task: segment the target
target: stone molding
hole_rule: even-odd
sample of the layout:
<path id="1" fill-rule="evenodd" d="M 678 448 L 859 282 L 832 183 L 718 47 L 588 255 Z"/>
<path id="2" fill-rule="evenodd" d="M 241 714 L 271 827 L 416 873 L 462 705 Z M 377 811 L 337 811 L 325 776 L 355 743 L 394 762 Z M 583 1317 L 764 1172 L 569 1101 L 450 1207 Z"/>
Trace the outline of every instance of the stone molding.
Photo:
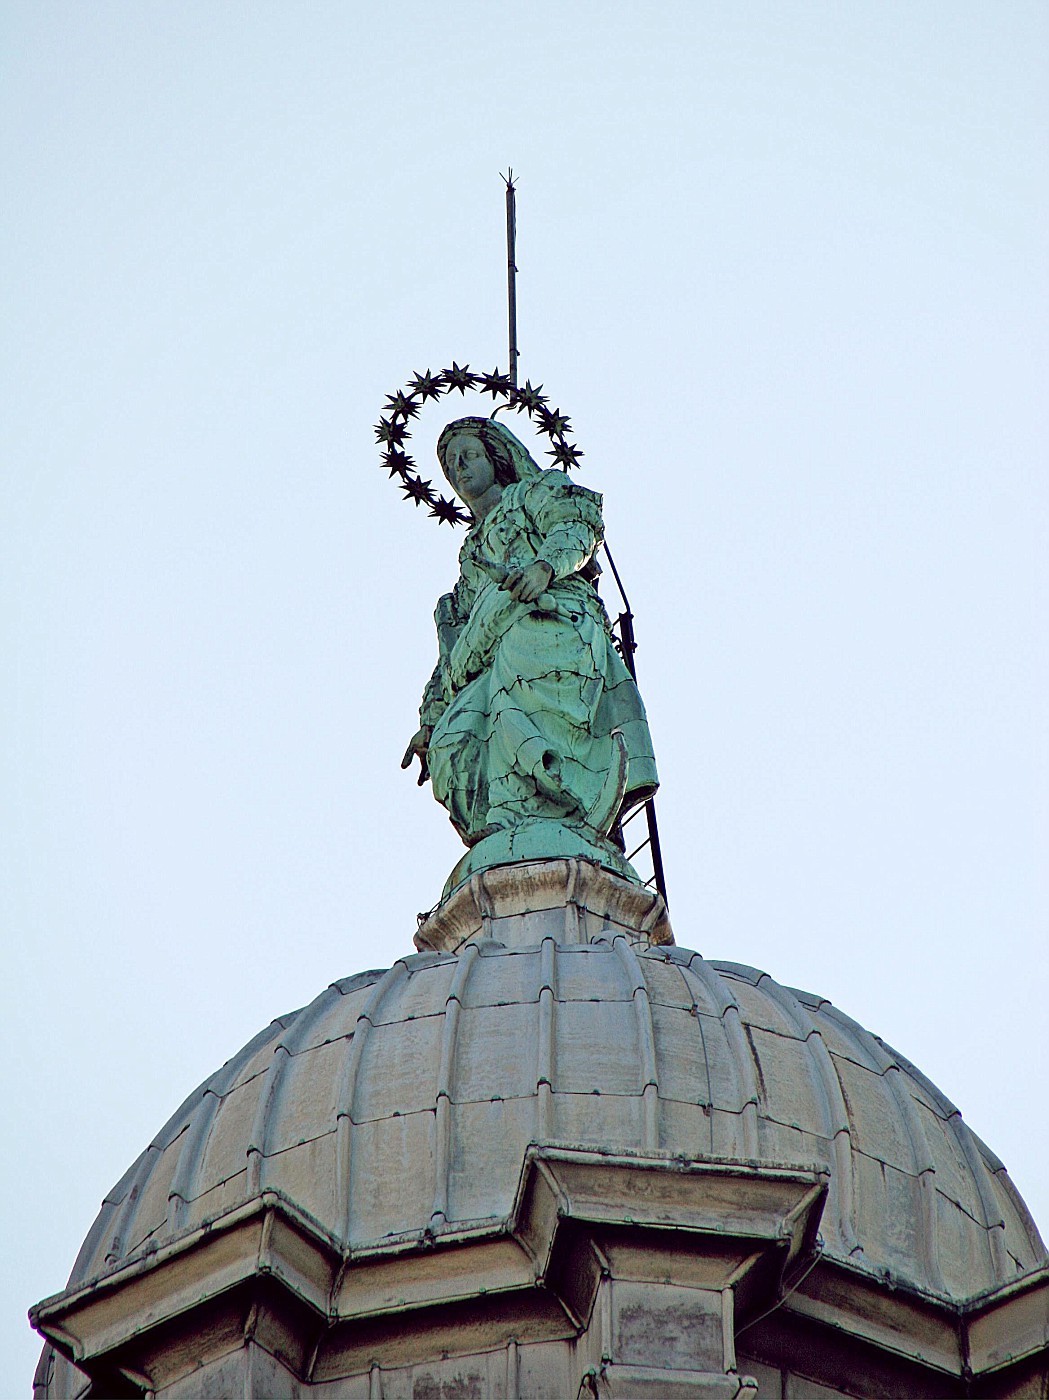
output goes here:
<path id="1" fill-rule="evenodd" d="M 585 859 L 572 857 L 494 867 L 474 874 L 421 922 L 413 940 L 418 951 L 458 952 L 469 943 L 488 938 L 507 947 L 537 946 L 545 937 L 554 937 L 559 944 L 589 943 L 623 934 L 639 944 L 673 944 L 674 940 L 665 903 L 657 892 L 630 882 Z"/>
<path id="2" fill-rule="evenodd" d="M 814 1356 L 838 1352 L 855 1374 L 908 1376 L 900 1394 L 1034 1395 L 1049 1352 L 1049 1267 L 962 1304 L 888 1284 L 821 1255 L 817 1233 L 827 1188 L 827 1171 L 798 1166 L 533 1146 L 525 1154 L 515 1205 L 507 1219 L 417 1234 L 350 1252 L 280 1193 L 269 1192 L 82 1286 L 44 1301 L 31 1311 L 32 1324 L 98 1386 L 123 1376 L 147 1394 L 170 1387 L 180 1395 L 210 1368 L 248 1367 L 260 1347 L 289 1378 L 289 1396 L 326 1383 L 325 1395 L 342 1394 L 341 1380 L 381 1374 L 438 1357 L 560 1341 L 569 1345 L 581 1397 L 753 1397 L 757 1391 L 736 1361 L 737 1336 L 757 1361 L 815 1335 Z"/>
<path id="3" fill-rule="evenodd" d="M 650 1276 L 668 1279 L 669 1316 L 696 1310 L 716 1322 L 717 1377 L 733 1364 L 733 1313 L 724 1300 L 751 1274 L 774 1291 L 793 1260 L 811 1250 L 826 1189 L 825 1174 L 808 1170 L 533 1147 L 527 1152 L 512 1216 L 476 1229 L 454 1229 L 349 1254 L 289 1200 L 272 1191 L 82 1286 L 46 1300 L 32 1310 L 32 1325 L 93 1380 L 120 1374 L 158 1390 L 229 1353 L 247 1337 L 272 1351 L 298 1379 L 316 1383 L 410 1361 L 486 1343 L 496 1335 L 528 1340 L 571 1339 L 594 1331 L 594 1374 L 616 1363 L 615 1347 L 625 1351 L 624 1366 L 639 1365 L 638 1298 L 659 1290 Z M 600 1393 L 624 1394 L 609 1382 Z"/>

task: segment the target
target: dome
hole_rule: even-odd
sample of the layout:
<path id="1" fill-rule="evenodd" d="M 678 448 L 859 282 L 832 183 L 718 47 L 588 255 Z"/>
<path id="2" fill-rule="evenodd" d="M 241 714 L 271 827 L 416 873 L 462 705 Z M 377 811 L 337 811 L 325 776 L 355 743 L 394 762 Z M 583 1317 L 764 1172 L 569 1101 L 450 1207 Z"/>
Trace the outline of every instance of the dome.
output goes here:
<path id="1" fill-rule="evenodd" d="M 687 1160 L 816 1167 L 830 1177 L 821 1223 L 822 1253 L 850 1270 L 938 1299 L 963 1300 L 996 1288 L 1044 1262 L 1045 1248 L 1004 1167 L 967 1127 L 958 1110 L 908 1060 L 820 996 L 786 987 L 753 967 L 713 960 L 653 937 L 671 937 L 665 920 L 653 927 L 653 897 L 601 875 L 602 888 L 616 884 L 617 908 L 583 897 L 502 917 L 481 912 L 482 936 L 472 940 L 447 922 L 429 931 L 430 942 L 461 945 L 458 951 L 429 949 L 331 984 L 306 1007 L 277 1018 L 187 1098 L 107 1197 L 72 1271 L 69 1290 L 146 1257 L 268 1191 L 294 1204 L 327 1237 L 352 1254 L 485 1226 L 511 1215 L 531 1143 Z M 61 1363 L 46 1394 L 64 1397 L 64 1369 Z"/>
<path id="2" fill-rule="evenodd" d="M 1041 1241 L 1003 1166 L 966 1126 L 958 1110 L 904 1058 L 821 997 L 783 987 L 763 972 L 671 947 L 634 950 L 623 938 L 614 944 L 467 949 L 464 955 L 422 954 L 334 983 L 307 1007 L 276 1019 L 191 1095 L 108 1196 L 69 1281 L 82 1282 L 270 1188 L 292 1198 L 332 1235 L 355 1247 L 510 1213 L 526 1147 L 536 1141 L 784 1163 L 819 1161 L 832 1172 L 822 1230 L 827 1252 L 934 1292 L 962 1298 L 999 1284 L 1042 1258 Z M 540 1063 L 544 1018 L 552 1005 L 549 1064 Z"/>

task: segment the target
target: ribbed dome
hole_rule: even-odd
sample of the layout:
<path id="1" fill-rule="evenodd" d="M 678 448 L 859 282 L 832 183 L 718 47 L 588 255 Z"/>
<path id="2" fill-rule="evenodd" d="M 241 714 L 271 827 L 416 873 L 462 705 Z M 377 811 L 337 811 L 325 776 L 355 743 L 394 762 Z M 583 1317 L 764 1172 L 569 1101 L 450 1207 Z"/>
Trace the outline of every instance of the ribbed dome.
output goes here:
<path id="1" fill-rule="evenodd" d="M 510 1211 L 529 1142 L 826 1166 L 833 1177 L 821 1228 L 827 1254 L 938 1295 L 962 1300 L 1041 1262 L 1045 1247 L 1002 1165 L 967 1128 L 956 1109 L 907 1061 L 822 998 L 787 989 L 749 966 L 709 962 L 681 948 L 639 945 L 622 936 L 589 944 L 505 947 L 488 940 L 453 953 L 421 953 L 331 985 L 305 1009 L 277 1019 L 187 1099 L 105 1201 L 69 1280 L 82 1283 L 270 1188 L 290 1197 L 338 1241 L 355 1246 L 504 1216 Z"/>

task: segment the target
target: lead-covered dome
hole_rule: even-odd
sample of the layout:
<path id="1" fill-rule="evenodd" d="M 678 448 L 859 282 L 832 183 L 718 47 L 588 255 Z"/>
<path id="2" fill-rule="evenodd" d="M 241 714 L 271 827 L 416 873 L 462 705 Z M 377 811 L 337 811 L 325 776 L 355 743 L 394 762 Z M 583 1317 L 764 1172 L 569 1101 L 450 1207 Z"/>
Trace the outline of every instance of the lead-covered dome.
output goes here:
<path id="1" fill-rule="evenodd" d="M 935 1292 L 964 1298 L 1005 1281 L 1045 1256 L 1038 1233 L 1002 1164 L 965 1124 L 959 1110 L 905 1058 L 820 996 L 784 987 L 764 972 L 668 946 L 636 946 L 610 928 L 593 942 L 564 945 L 550 936 L 528 948 L 472 943 L 460 954 L 421 953 L 332 984 L 306 1007 L 278 1018 L 189 1096 L 108 1196 L 75 1265 L 71 1282 L 84 1281 L 270 1187 L 287 1194 L 334 1236 L 354 1245 L 509 1213 L 527 1144 L 541 1142 L 827 1166 L 833 1175 L 822 1230 L 827 1251 Z"/>
<path id="2" fill-rule="evenodd" d="M 646 940 L 644 909 L 622 912 L 630 902 L 652 905 L 652 896 L 622 886 L 616 908 L 577 891 L 574 900 L 531 892 L 531 906 L 509 918 L 481 907 L 475 937 L 457 951 L 425 951 L 329 985 L 309 1006 L 278 1018 L 189 1096 L 107 1197 L 72 1271 L 71 1288 L 154 1252 L 267 1190 L 294 1202 L 332 1239 L 354 1251 L 508 1217 L 530 1143 L 683 1158 L 815 1166 L 829 1171 L 829 1194 L 820 1225 L 824 1255 L 930 1295 L 959 1301 L 1000 1285 L 1044 1261 L 1045 1247 L 1001 1163 L 966 1126 L 958 1110 L 905 1058 L 820 996 L 787 988 L 762 971 Z M 459 930 L 437 929 L 432 940 L 448 944 L 468 935 L 469 911 Z M 48 1395 L 66 1395 L 57 1372 Z"/>

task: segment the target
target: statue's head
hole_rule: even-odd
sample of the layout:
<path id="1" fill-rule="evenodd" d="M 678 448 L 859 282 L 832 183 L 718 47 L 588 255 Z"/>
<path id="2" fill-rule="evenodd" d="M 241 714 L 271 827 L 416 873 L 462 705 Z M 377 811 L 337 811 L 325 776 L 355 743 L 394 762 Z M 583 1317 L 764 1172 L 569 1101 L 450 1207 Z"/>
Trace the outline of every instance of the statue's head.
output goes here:
<path id="1" fill-rule="evenodd" d="M 459 489 L 449 472 L 448 451 L 456 443 L 456 457 L 463 437 L 471 438 L 479 442 L 491 467 L 495 483 L 503 488 L 530 476 L 536 475 L 540 470 L 522 443 L 501 423 L 493 419 L 478 417 L 464 417 L 448 424 L 441 433 L 437 445 L 437 454 L 445 475 L 458 493 Z"/>

